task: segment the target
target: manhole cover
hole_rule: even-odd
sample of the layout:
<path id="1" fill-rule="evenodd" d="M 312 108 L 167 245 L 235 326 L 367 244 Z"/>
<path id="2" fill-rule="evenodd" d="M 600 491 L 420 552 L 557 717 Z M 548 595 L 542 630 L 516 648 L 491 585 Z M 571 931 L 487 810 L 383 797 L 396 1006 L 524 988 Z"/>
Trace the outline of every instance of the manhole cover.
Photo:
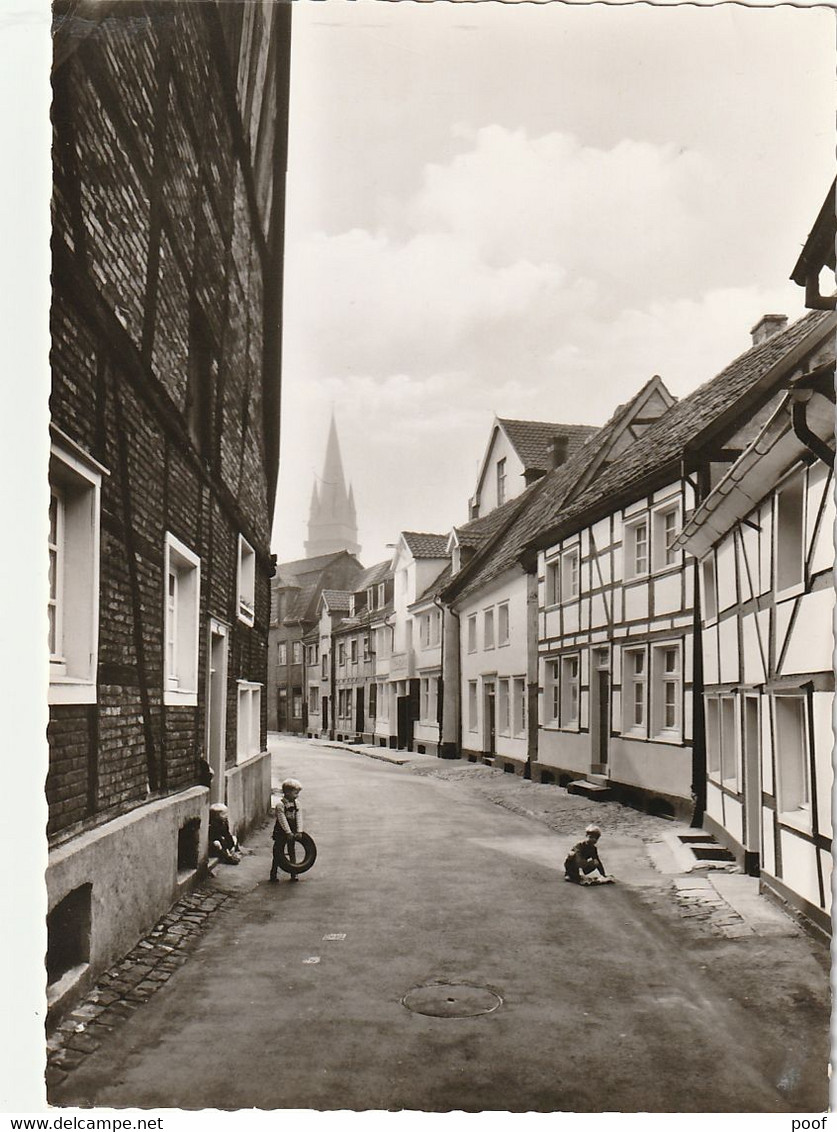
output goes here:
<path id="1" fill-rule="evenodd" d="M 471 1017 L 495 1011 L 502 1003 L 502 998 L 488 988 L 461 984 L 432 984 L 412 989 L 402 1000 L 402 1004 L 413 1012 L 434 1017 Z"/>

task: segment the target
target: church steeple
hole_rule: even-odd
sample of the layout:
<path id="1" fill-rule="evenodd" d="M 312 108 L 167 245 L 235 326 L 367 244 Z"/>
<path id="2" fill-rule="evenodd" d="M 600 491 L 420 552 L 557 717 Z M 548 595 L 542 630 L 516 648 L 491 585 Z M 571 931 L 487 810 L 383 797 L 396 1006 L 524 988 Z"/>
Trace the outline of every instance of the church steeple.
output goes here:
<path id="1" fill-rule="evenodd" d="M 357 521 L 353 493 L 350 486 L 347 491 L 334 415 L 332 413 L 322 477 L 313 487 L 308 523 L 308 537 L 305 543 L 306 557 L 313 557 L 345 549 L 354 554 L 360 554 L 360 547 L 357 540 Z"/>

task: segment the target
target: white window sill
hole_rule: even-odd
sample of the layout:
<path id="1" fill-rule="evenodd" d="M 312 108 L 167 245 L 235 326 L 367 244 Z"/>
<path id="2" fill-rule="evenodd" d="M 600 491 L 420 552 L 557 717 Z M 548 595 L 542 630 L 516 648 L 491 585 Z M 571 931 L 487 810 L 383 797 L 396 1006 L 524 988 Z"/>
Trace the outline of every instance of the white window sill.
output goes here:
<path id="1" fill-rule="evenodd" d="M 48 696 L 48 704 L 93 704 L 97 702 L 97 688 L 95 682 L 82 680 L 70 677 L 53 677 L 50 682 Z"/>
<path id="2" fill-rule="evenodd" d="M 644 741 L 648 739 L 648 735 L 645 728 L 634 727 L 625 729 L 621 733 L 624 738 L 642 740 Z"/>
<path id="3" fill-rule="evenodd" d="M 245 613 L 240 610 L 237 615 L 237 620 L 251 628 L 254 624 L 254 614 Z"/>
<path id="4" fill-rule="evenodd" d="M 164 705 L 169 706 L 197 706 L 197 691 L 174 690 L 170 689 L 164 692 Z"/>
<path id="5" fill-rule="evenodd" d="M 781 825 L 804 832 L 809 833 L 812 831 L 812 818 L 809 806 L 791 811 L 780 811 L 778 814 L 778 820 Z"/>
<path id="6" fill-rule="evenodd" d="M 682 743 L 682 732 L 679 730 L 664 730 L 651 736 L 651 740 L 662 743 L 677 744 Z"/>
<path id="7" fill-rule="evenodd" d="M 504 647 L 508 647 L 510 644 L 510 640 L 506 640 L 498 643 L 497 647 L 500 648 Z"/>

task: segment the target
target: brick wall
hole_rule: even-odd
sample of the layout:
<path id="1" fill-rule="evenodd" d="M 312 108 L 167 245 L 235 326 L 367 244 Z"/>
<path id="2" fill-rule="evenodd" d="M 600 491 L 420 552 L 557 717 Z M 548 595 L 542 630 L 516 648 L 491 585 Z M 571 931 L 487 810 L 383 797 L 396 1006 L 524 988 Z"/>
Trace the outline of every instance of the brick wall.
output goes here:
<path id="1" fill-rule="evenodd" d="M 235 762 L 236 679 L 266 682 L 271 523 L 278 448 L 278 346 L 263 329 L 278 322 L 283 184 L 273 184 L 273 212 L 259 211 L 255 162 L 275 170 L 286 136 L 280 107 L 264 98 L 258 153 L 252 154 L 240 110 L 252 107 L 253 83 L 266 43 L 263 6 L 157 3 L 111 8 L 99 22 L 74 20 L 71 5 L 57 10 L 54 118 L 54 282 L 52 320 L 52 422 L 109 470 L 102 483 L 98 703 L 51 707 L 49 793 L 51 835 L 65 834 L 146 801 L 149 793 L 179 790 L 196 782 L 196 751 L 204 742 L 207 620 L 214 616 L 231 626 L 228 671 L 227 759 Z M 164 541 L 169 530 L 201 558 L 198 707 L 163 704 Z M 236 621 L 238 533 L 254 547 L 257 559 L 254 627 Z M 286 15 L 273 12 L 278 84 L 287 84 L 288 44 Z M 206 428 L 199 438 L 190 430 L 189 399 L 202 381 Z M 247 10 L 255 28 L 250 64 L 239 43 Z"/>

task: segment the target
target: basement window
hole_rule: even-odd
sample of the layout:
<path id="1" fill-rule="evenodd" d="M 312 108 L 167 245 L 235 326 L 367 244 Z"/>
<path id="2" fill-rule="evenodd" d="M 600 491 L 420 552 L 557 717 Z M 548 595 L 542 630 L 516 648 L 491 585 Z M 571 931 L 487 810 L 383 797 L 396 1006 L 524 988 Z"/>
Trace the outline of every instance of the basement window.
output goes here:
<path id="1" fill-rule="evenodd" d="M 49 988 L 53 988 L 62 980 L 80 974 L 83 967 L 89 963 L 90 954 L 92 885 L 88 883 L 73 890 L 59 902 L 47 916 L 47 980 Z"/>

